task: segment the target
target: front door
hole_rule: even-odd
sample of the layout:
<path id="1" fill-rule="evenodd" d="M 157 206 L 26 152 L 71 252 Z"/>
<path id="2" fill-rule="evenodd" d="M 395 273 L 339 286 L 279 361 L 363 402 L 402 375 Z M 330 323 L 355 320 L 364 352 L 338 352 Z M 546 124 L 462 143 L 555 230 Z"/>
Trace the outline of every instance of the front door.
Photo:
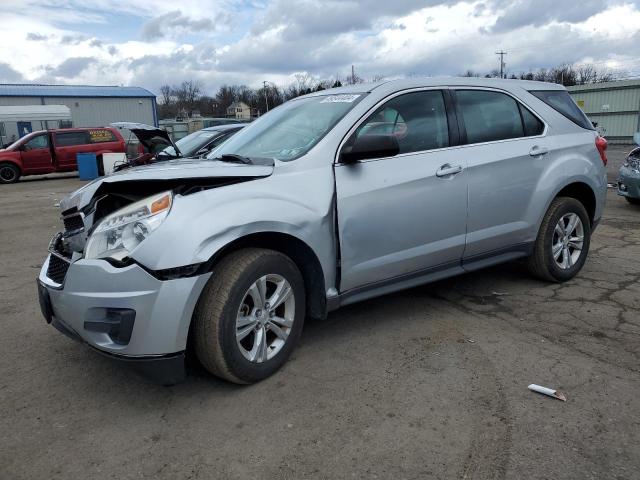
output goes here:
<path id="1" fill-rule="evenodd" d="M 49 142 L 49 137 L 47 133 L 43 133 L 33 137 L 22 146 L 20 154 L 22 162 L 23 170 L 27 173 L 35 174 L 36 173 L 48 173 L 54 170 Z"/>
<path id="2" fill-rule="evenodd" d="M 380 107 L 359 126 L 349 140 L 368 134 L 396 136 L 400 147 L 400 154 L 392 157 L 364 160 L 354 164 L 337 164 L 335 169 L 341 261 L 341 292 L 391 279 L 400 279 L 411 274 L 417 274 L 459 267 L 465 244 L 467 209 L 467 196 L 466 159 L 457 148 L 448 148 L 451 142 L 443 91 L 437 90 L 424 90 L 395 96 Z"/>

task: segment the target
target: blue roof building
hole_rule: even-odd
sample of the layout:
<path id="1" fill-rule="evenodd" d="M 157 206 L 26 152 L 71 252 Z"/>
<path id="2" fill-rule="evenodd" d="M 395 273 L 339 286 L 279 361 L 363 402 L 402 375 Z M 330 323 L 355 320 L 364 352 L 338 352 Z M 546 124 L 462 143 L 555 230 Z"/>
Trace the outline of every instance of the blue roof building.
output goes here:
<path id="1" fill-rule="evenodd" d="M 158 125 L 156 97 L 153 93 L 141 87 L 127 86 L 56 85 L 30 84 L 0 84 L 0 106 L 51 105 L 66 105 L 71 111 L 72 121 L 52 122 L 39 122 L 26 118 L 18 122 L 6 122 L 0 125 L 0 144 L 9 142 L 13 137 L 18 138 L 26 132 L 49 128 L 78 127 L 93 127 L 106 126 L 112 122 L 124 121 Z"/>

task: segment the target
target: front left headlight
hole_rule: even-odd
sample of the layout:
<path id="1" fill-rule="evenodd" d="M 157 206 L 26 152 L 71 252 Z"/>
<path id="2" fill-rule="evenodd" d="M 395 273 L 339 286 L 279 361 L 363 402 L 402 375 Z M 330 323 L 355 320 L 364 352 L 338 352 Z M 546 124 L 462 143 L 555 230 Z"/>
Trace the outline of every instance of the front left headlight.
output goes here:
<path id="1" fill-rule="evenodd" d="M 626 160 L 623 165 L 624 166 L 631 169 L 636 172 L 640 172 L 640 158 L 636 157 L 629 156 Z"/>
<path id="2" fill-rule="evenodd" d="M 110 258 L 119 261 L 123 259 L 155 230 L 159 227 L 168 214 L 172 205 L 173 195 L 170 190 L 133 203 L 107 216 L 101 221 L 90 235 L 85 248 L 85 258 L 89 259 Z"/>

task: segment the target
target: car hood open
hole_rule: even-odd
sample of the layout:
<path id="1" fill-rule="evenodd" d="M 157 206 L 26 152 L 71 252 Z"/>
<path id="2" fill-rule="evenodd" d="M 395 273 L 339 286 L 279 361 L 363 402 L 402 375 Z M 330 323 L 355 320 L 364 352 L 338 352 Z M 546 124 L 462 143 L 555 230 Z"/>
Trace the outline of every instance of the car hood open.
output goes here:
<path id="1" fill-rule="evenodd" d="M 173 146 L 178 153 L 179 151 L 170 137 L 167 131 L 154 126 L 140 123 L 128 122 L 115 122 L 110 124 L 111 126 L 120 130 L 126 129 L 133 133 L 142 145 L 148 150 L 152 150 L 152 147 L 158 144 L 169 146 Z"/>
<path id="2" fill-rule="evenodd" d="M 114 192 L 125 193 L 134 196 L 142 197 L 168 189 L 209 188 L 261 178 L 268 177 L 273 173 L 274 165 L 262 164 L 258 165 L 233 163 L 205 159 L 191 160 L 180 159 L 168 161 L 129 169 L 96 179 L 77 190 L 61 201 L 60 206 L 63 213 L 73 210 L 81 210 L 91 203 L 94 198 Z"/>

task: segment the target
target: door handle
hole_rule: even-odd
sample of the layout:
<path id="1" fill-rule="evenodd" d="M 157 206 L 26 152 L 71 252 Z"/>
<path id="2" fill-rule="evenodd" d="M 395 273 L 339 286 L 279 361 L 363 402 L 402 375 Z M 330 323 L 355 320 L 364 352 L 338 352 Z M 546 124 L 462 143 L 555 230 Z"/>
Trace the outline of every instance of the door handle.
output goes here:
<path id="1" fill-rule="evenodd" d="M 529 155 L 534 157 L 544 155 L 548 153 L 549 149 L 545 147 L 533 146 L 529 152 Z"/>
<path id="2" fill-rule="evenodd" d="M 443 164 L 436 172 L 436 176 L 439 177 L 443 177 L 451 175 L 454 175 L 461 172 L 462 170 L 462 166 L 458 165 Z"/>

